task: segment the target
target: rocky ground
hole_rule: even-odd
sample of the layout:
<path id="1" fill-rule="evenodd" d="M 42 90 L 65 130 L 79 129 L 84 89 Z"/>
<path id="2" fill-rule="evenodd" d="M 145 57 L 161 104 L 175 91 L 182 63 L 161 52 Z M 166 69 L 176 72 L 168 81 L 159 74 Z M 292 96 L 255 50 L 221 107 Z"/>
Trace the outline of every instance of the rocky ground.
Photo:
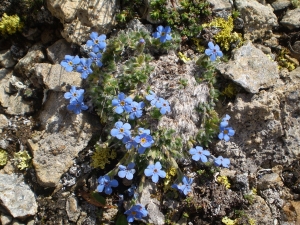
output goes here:
<path id="1" fill-rule="evenodd" d="M 240 29 L 246 41 L 228 55 L 228 60 L 216 64 L 217 80 L 220 90 L 230 83 L 234 84 L 238 92 L 231 98 L 223 98 L 217 102 L 215 108 L 221 119 L 226 113 L 231 116 L 230 123 L 236 134 L 227 142 L 215 139 L 208 149 L 215 155 L 220 155 L 231 159 L 230 167 L 211 172 L 208 166 L 202 165 L 199 169 L 209 175 L 198 174 L 191 159 L 177 161 L 183 172 L 195 178 L 194 191 L 188 199 L 183 196 L 175 197 L 173 193 L 163 193 L 161 184 L 157 186 L 146 178 L 138 201 L 147 207 L 149 214 L 142 222 L 148 224 L 264 224 L 300 225 L 300 66 L 300 8 L 293 8 L 290 0 L 265 1 L 261 0 L 209 0 L 214 15 L 230 14 L 234 8 L 240 12 L 239 20 L 244 23 Z M 8 37 L 0 36 L 0 148 L 8 154 L 8 162 L 0 168 L 0 224 L 113 224 L 119 210 L 127 209 L 128 200 L 118 205 L 120 193 L 124 194 L 124 186 L 120 186 L 104 206 L 89 197 L 89 191 L 97 188 L 96 178 L 110 171 L 118 162 L 118 157 L 103 170 L 91 167 L 91 158 L 103 129 L 99 117 L 89 101 L 89 110 L 77 116 L 66 109 L 68 103 L 63 96 L 71 85 L 82 87 L 86 85 L 77 72 L 66 72 L 60 64 L 66 54 L 75 55 L 80 53 L 80 46 L 88 40 L 91 30 L 113 37 L 120 29 L 114 16 L 120 9 L 118 2 L 99 0 L 66 1 L 62 0 L 47 0 L 42 4 L 38 4 L 30 14 L 30 21 L 21 32 Z M 200 54 L 190 42 L 182 42 L 181 51 L 191 59 L 184 63 L 176 51 L 170 51 L 150 61 L 154 69 L 149 78 L 149 84 L 155 93 L 166 98 L 170 103 L 172 111 L 158 122 L 157 127 L 173 128 L 186 142 L 199 131 L 200 124 L 199 113 L 193 109 L 199 104 L 209 102 L 209 84 L 196 82 L 199 71 L 195 61 Z M 156 26 L 146 13 L 142 18 L 131 21 L 126 27 L 141 28 L 151 33 L 155 31 Z M 294 65 L 293 69 L 278 67 L 277 55 L 284 46 L 290 51 L 286 59 Z M 5 0 L 0 9 L 0 16 L 5 12 L 24 13 L 21 4 L 15 12 L 12 6 L 14 1 Z M 232 187 L 227 188 L 217 181 L 217 176 L 227 176 Z M 17 157 L 15 153 L 28 151 L 27 161 L 20 165 L 21 156 Z M 185 87 L 178 87 L 181 79 L 186 81 Z M 232 223 L 224 221 L 225 217 L 232 218 Z"/>

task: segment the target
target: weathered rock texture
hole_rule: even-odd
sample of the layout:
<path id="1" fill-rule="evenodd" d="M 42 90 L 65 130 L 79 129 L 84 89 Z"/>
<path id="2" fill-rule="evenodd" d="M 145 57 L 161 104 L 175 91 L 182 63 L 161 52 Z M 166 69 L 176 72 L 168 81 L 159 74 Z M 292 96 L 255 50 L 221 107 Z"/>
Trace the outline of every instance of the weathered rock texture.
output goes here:
<path id="1" fill-rule="evenodd" d="M 92 135 L 92 127 L 97 128 L 98 124 L 97 119 L 90 115 L 84 113 L 76 115 L 65 108 L 69 101 L 63 98 L 63 93 L 59 92 L 49 92 L 47 100 L 44 109 L 40 115 L 41 126 L 45 129 L 42 133 L 35 134 L 37 135 L 28 141 L 28 144 L 31 149 L 33 156 L 33 165 L 35 168 L 38 182 L 43 186 L 48 187 L 53 187 L 57 185 L 61 176 L 73 165 L 73 160 L 78 154 L 81 151 L 86 147 Z"/>
<path id="2" fill-rule="evenodd" d="M 47 5 L 50 12 L 63 23 L 64 29 L 62 32 L 62 36 L 69 42 L 73 42 L 79 44 L 81 44 L 87 40 L 88 36 L 92 31 L 96 31 L 102 33 L 107 33 L 115 22 L 115 15 L 117 8 L 117 1 L 105 0 L 76 0 L 72 1 L 64 0 L 47 0 Z"/>
<path id="3" fill-rule="evenodd" d="M 300 8 L 296 8 L 296 9 L 288 11 L 281 21 L 280 23 L 285 27 L 286 27 L 291 30 L 294 29 L 300 28 Z"/>
<path id="4" fill-rule="evenodd" d="M 37 205 L 36 200 L 34 194 L 31 190 L 28 185 L 23 182 L 23 178 L 15 174 L 10 175 L 4 174 L 0 174 L 0 195 L 1 205 L 5 207 L 14 218 L 25 218 L 29 216 L 35 215 L 37 212 Z"/>
<path id="5" fill-rule="evenodd" d="M 258 93 L 260 89 L 267 88 L 274 86 L 279 78 L 278 66 L 276 62 L 274 62 L 259 49 L 257 49 L 249 40 L 241 47 L 233 52 L 233 57 L 228 63 L 224 63 L 217 65 L 218 70 L 226 77 L 232 80 L 236 83 L 240 85 L 247 91 L 251 93 Z"/>
<path id="6" fill-rule="evenodd" d="M 255 40 L 259 38 L 264 38 L 266 34 L 266 31 L 270 31 L 273 27 L 278 25 L 276 16 L 273 12 L 273 8 L 269 5 L 265 5 L 267 6 L 261 4 L 255 0 L 235 0 L 235 4 L 242 17 L 244 21 L 244 35 L 245 39 Z"/>

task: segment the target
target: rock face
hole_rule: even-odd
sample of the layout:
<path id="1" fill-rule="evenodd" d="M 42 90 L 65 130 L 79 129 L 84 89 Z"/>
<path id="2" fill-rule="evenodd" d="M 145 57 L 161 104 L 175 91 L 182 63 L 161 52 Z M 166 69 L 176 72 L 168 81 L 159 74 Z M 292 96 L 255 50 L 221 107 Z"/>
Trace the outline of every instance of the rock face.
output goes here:
<path id="1" fill-rule="evenodd" d="M 263 38 L 265 36 L 265 32 L 273 29 L 271 28 L 278 25 L 276 16 L 273 12 L 273 8 L 269 5 L 266 6 L 261 4 L 255 0 L 236 0 L 235 3 L 237 9 L 241 14 L 241 16 L 244 21 L 244 38 L 246 39 L 255 40 L 259 38 Z"/>
<path id="2" fill-rule="evenodd" d="M 234 51 L 233 54 L 232 60 L 225 64 L 224 63 L 217 66 L 218 70 L 226 77 L 232 80 L 236 83 L 240 85 L 247 91 L 251 93 L 258 93 L 260 89 L 265 88 L 269 88 L 275 85 L 279 77 L 278 67 L 276 62 L 272 62 L 261 50 L 256 48 L 249 40 L 240 48 Z"/>
<path id="3" fill-rule="evenodd" d="M 155 69 L 150 78 L 149 82 L 151 86 L 151 89 L 156 95 L 165 99 L 170 103 L 172 116 L 165 116 L 160 119 L 158 126 L 160 128 L 174 129 L 178 135 L 179 134 L 184 141 L 188 141 L 190 137 L 194 137 L 198 133 L 199 129 L 197 125 L 199 122 L 199 115 L 196 111 L 195 108 L 201 103 L 207 102 L 209 94 L 209 88 L 206 83 L 198 84 L 195 79 L 196 68 L 195 63 L 191 62 L 191 63 L 182 65 L 181 69 L 176 62 L 178 62 L 178 57 L 173 53 L 169 53 L 171 54 L 160 57 L 160 59 L 155 62 Z M 182 78 L 187 81 L 187 87 L 178 88 L 178 84 Z"/>
<path id="4" fill-rule="evenodd" d="M 286 27 L 291 30 L 300 28 L 300 8 L 296 8 L 296 9 L 288 11 L 281 21 L 280 23 L 285 27 Z"/>
<path id="5" fill-rule="evenodd" d="M 12 175 L 0 174 L 0 193 L 1 191 L 0 199 L 2 204 L 10 213 L 14 218 L 25 218 L 33 215 L 37 213 L 37 205 L 36 200 L 34 194 L 31 190 L 28 185 L 23 182 L 23 178 L 13 174 Z"/>
<path id="6" fill-rule="evenodd" d="M 59 92 L 49 92 L 47 100 L 44 109 L 41 113 L 40 116 L 41 125 L 45 130 L 28 141 L 28 144 L 31 149 L 33 156 L 33 166 L 35 167 L 38 182 L 43 186 L 48 187 L 53 187 L 57 185 L 63 173 L 67 172 L 69 168 L 73 165 L 73 160 L 78 154 L 82 150 L 86 147 L 92 135 L 92 128 L 100 125 L 97 122 L 97 118 L 92 117 L 88 118 L 92 115 L 81 114 L 76 115 L 66 109 L 67 101 L 63 97 L 63 93 Z"/>
<path id="7" fill-rule="evenodd" d="M 92 31 L 96 31 L 102 33 L 107 33 L 112 25 L 115 21 L 114 17 L 117 9 L 117 5 L 116 1 L 98 0 L 76 0 L 72 1 L 64 0 L 47 0 L 47 4 L 48 8 L 52 15 L 59 19 L 64 26 L 64 30 L 62 32 L 62 36 L 69 42 L 73 42 L 79 44 L 81 44 L 87 40 L 88 36 Z"/>
<path id="8" fill-rule="evenodd" d="M 206 2 L 209 2 L 213 7 L 213 11 L 231 10 L 232 8 L 232 4 L 231 6 L 230 0 L 209 0 Z"/>

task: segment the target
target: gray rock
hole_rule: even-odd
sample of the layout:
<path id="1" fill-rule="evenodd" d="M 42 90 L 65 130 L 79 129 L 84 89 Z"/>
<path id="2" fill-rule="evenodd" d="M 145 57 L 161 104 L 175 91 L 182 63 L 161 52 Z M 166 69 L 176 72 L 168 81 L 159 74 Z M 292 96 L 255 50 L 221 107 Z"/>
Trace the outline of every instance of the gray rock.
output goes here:
<path id="1" fill-rule="evenodd" d="M 266 34 L 266 31 L 272 30 L 273 26 L 278 26 L 277 19 L 276 15 L 273 12 L 273 8 L 269 5 L 266 6 L 261 4 L 255 0 L 236 0 L 235 3 L 237 10 L 241 13 L 241 17 L 244 21 L 244 38 L 246 39 L 255 40 L 259 38 L 264 38 Z"/>
<path id="2" fill-rule="evenodd" d="M 148 181 L 145 181 L 142 192 L 139 197 L 140 201 L 141 204 L 145 206 L 148 211 L 148 215 L 149 219 L 150 220 L 146 221 L 152 224 L 159 225 L 165 224 L 165 218 L 163 213 L 159 210 L 160 202 L 156 199 L 151 197 L 151 193 L 155 192 L 156 188 L 155 183 L 151 182 L 147 180 Z"/>
<path id="3" fill-rule="evenodd" d="M 117 1 L 80 0 L 70 1 L 66 0 L 47 0 L 47 4 L 48 8 L 52 15 L 60 20 L 64 27 L 64 29 L 62 32 L 62 36 L 69 42 L 73 42 L 79 44 L 86 42 L 91 31 L 96 31 L 99 33 L 106 33 L 110 31 L 111 27 L 115 22 L 115 15 L 117 8 Z"/>
<path id="4" fill-rule="evenodd" d="M 2 225 L 10 225 L 12 221 L 12 217 L 4 214 L 1 214 L 0 219 Z"/>
<path id="5" fill-rule="evenodd" d="M 28 140 L 28 145 L 33 153 L 33 165 L 36 171 L 38 181 L 42 186 L 49 187 L 53 187 L 57 185 L 62 175 L 69 170 L 69 169 L 73 164 L 73 160 L 78 154 L 82 150 L 86 147 L 92 135 L 93 131 L 95 132 L 100 126 L 98 122 L 98 118 L 87 113 L 83 113 L 76 115 L 66 109 L 68 102 L 63 96 L 63 92 L 53 92 L 49 91 L 47 100 L 44 109 L 41 113 L 39 118 L 40 118 L 41 125 L 44 130 L 42 133 L 38 134 L 32 139 Z"/>
<path id="6" fill-rule="evenodd" d="M 284 185 L 280 177 L 277 173 L 270 173 L 272 174 L 267 174 L 263 175 L 263 177 L 258 180 L 257 185 L 258 190 L 264 190 L 270 188 L 276 188 L 283 187 Z"/>
<path id="7" fill-rule="evenodd" d="M 72 196 L 69 196 L 66 202 L 66 210 L 70 221 L 75 222 L 77 221 L 80 215 L 80 209 L 78 205 L 78 202 L 76 198 Z"/>
<path id="8" fill-rule="evenodd" d="M 40 63 L 44 61 L 45 60 L 45 56 L 43 53 L 42 49 L 42 45 L 38 44 L 36 44 L 28 50 L 27 54 L 22 58 L 19 61 L 16 65 L 14 69 L 15 72 L 19 74 L 20 74 L 26 78 L 30 77 L 30 71 L 32 66 L 36 63 Z"/>
<path id="9" fill-rule="evenodd" d="M 179 69 L 177 62 L 179 60 L 173 51 L 167 55 L 161 56 L 155 63 L 155 69 L 150 76 L 149 82 L 151 89 L 156 95 L 165 99 L 170 103 L 171 111 L 171 116 L 164 116 L 159 120 L 158 127 L 165 129 L 173 129 L 183 140 L 185 142 L 189 141 L 191 137 L 194 137 L 199 131 L 198 123 L 200 122 L 199 113 L 194 109 L 199 106 L 199 104 L 207 102 L 209 94 L 209 88 L 206 83 L 198 84 L 195 79 L 195 75 L 198 72 L 196 68 L 195 62 L 192 61 L 184 65 Z M 184 88 L 178 88 L 178 84 L 182 78 L 187 81 L 187 86 Z"/>
<path id="10" fill-rule="evenodd" d="M 37 212 L 37 205 L 36 200 L 34 194 L 31 190 L 28 185 L 23 182 L 23 177 L 15 174 L 8 175 L 6 174 L 0 174 L 0 188 L 1 196 L 0 194 L 1 203 L 9 212 L 14 218 L 25 218 L 29 216 L 35 215 Z"/>
<path id="11" fill-rule="evenodd" d="M 70 45 L 66 40 L 62 39 L 61 39 L 57 41 L 52 45 L 46 49 L 47 55 L 49 60 L 53 63 L 58 63 L 58 64 L 64 59 L 65 55 L 72 55 L 72 51 L 73 52 Z"/>
<path id="12" fill-rule="evenodd" d="M 0 129 L 2 129 L 8 126 L 9 125 L 9 121 L 5 115 L 1 114 L 0 115 Z"/>
<path id="13" fill-rule="evenodd" d="M 1 51 L 0 52 L 0 65 L 5 68 L 10 68 L 14 66 L 17 62 L 18 61 L 15 61 L 12 57 L 10 50 L 3 50 Z"/>
<path id="14" fill-rule="evenodd" d="M 258 93 L 260 89 L 265 88 L 269 88 L 275 85 L 275 84 L 279 78 L 279 73 L 277 63 L 270 60 L 262 51 L 258 49 L 249 41 L 241 47 L 233 52 L 233 56 L 231 60 L 227 63 L 217 65 L 217 69 L 226 77 L 230 79 L 236 83 L 240 85 L 247 91 L 251 93 Z"/>
<path id="15" fill-rule="evenodd" d="M 231 6 L 230 0 L 210 0 L 206 1 L 208 2 L 213 6 L 212 10 L 215 11 L 231 10 L 232 8 L 232 4 Z"/>
<path id="16" fill-rule="evenodd" d="M 296 9 L 288 11 L 281 21 L 279 22 L 283 25 L 282 26 L 286 27 L 291 30 L 300 28 L 300 8 L 296 8 Z"/>
<path id="17" fill-rule="evenodd" d="M 7 88 L 12 86 L 13 84 L 17 86 L 14 86 L 16 87 L 20 87 L 23 85 L 21 82 L 19 86 L 18 86 L 19 84 L 15 82 L 16 77 L 13 76 L 12 72 L 4 69 L 0 69 L 0 72 L 1 76 L 4 75 L 6 76 L 2 78 L 0 85 L 0 102 L 6 113 L 10 115 L 23 115 L 27 113 L 33 112 L 33 108 L 31 103 L 23 100 L 21 95 L 19 95 L 20 88 L 19 90 L 15 89 L 15 92 L 9 94 L 6 92 Z"/>
<path id="18" fill-rule="evenodd" d="M 289 0 L 276 0 L 275 2 L 271 3 L 271 5 L 274 9 L 274 11 L 282 10 L 286 8 L 291 5 L 291 1 Z"/>
<path id="19" fill-rule="evenodd" d="M 246 173 L 242 174 L 237 174 L 235 177 L 235 186 L 245 194 L 249 192 L 249 185 L 248 174 Z"/>
<path id="20" fill-rule="evenodd" d="M 46 63 L 35 63 L 31 70 L 32 77 L 31 75 L 31 80 L 35 86 L 40 86 L 45 87 L 50 90 L 57 91 L 63 91 L 65 92 L 69 90 L 69 86 L 73 85 L 78 87 L 81 86 L 82 81 L 80 73 L 76 72 L 67 72 L 61 65 L 57 64 L 53 65 Z"/>

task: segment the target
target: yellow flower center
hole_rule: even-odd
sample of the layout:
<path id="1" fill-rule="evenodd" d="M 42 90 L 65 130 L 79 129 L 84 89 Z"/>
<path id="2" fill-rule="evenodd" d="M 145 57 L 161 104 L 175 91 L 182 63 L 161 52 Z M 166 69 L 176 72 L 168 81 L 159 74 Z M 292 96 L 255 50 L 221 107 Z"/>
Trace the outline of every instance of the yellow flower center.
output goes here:
<path id="1" fill-rule="evenodd" d="M 132 111 L 136 111 L 136 107 L 134 107 L 133 106 Z"/>
<path id="2" fill-rule="evenodd" d="M 67 63 L 71 66 L 73 66 L 73 62 L 71 61 L 70 61 Z"/>
<path id="3" fill-rule="evenodd" d="M 124 100 L 123 102 L 122 100 L 120 103 L 121 106 L 124 106 L 125 104 Z"/>
<path id="4" fill-rule="evenodd" d="M 161 32 L 161 36 L 165 36 L 167 34 L 165 32 Z"/>
<path id="5" fill-rule="evenodd" d="M 141 141 L 142 144 L 146 143 L 148 141 L 144 138 L 142 138 Z"/>
<path id="6" fill-rule="evenodd" d="M 228 130 L 224 130 L 223 134 L 224 132 L 224 134 L 228 134 Z"/>
<path id="7" fill-rule="evenodd" d="M 121 128 L 118 130 L 122 133 L 125 131 L 123 130 L 125 129 Z"/>
<path id="8" fill-rule="evenodd" d="M 95 41 L 94 39 L 94 43 L 97 44 L 100 42 L 96 39 Z"/>
<path id="9" fill-rule="evenodd" d="M 136 215 L 137 213 L 134 211 L 131 212 L 132 215 Z"/>

